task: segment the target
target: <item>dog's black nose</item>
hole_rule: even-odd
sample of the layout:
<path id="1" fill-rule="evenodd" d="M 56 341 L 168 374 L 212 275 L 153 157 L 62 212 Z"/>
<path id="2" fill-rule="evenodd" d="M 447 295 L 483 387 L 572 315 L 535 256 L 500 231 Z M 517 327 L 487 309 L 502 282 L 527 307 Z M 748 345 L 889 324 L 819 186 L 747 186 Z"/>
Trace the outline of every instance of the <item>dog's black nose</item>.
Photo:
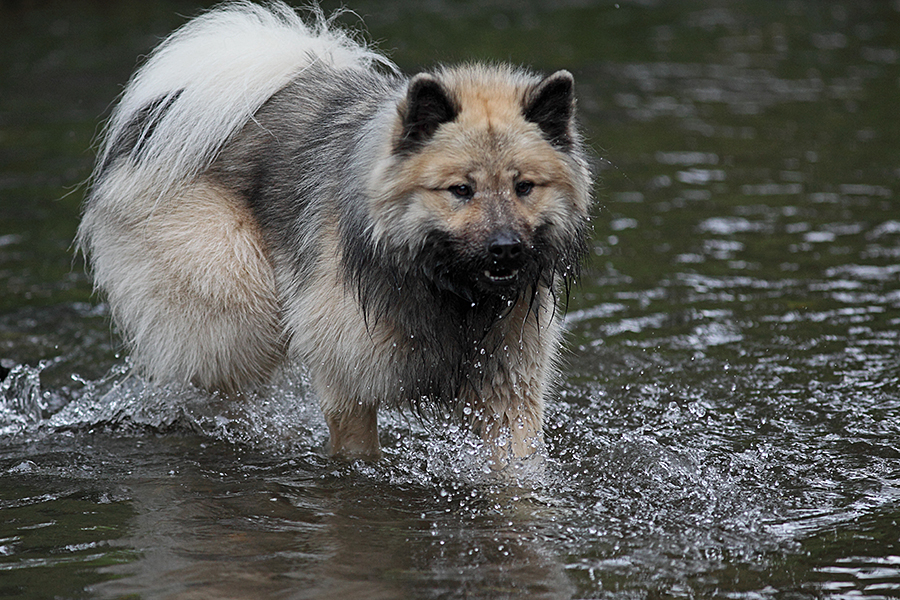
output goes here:
<path id="1" fill-rule="evenodd" d="M 502 264 L 516 264 L 521 260 L 524 249 L 521 238 L 515 233 L 507 231 L 502 231 L 493 235 L 488 242 L 488 251 L 493 261 Z"/>

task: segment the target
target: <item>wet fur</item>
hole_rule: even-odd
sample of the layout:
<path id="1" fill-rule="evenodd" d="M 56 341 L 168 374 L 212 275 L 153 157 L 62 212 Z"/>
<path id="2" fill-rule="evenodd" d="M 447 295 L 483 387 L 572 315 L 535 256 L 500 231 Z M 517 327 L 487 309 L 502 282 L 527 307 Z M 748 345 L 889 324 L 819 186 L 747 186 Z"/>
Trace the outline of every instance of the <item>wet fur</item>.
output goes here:
<path id="1" fill-rule="evenodd" d="M 139 368 L 155 380 L 184 382 L 233 394 L 260 384 L 289 356 L 300 357 L 308 367 L 330 429 L 332 453 L 352 457 L 378 456 L 376 412 L 379 407 L 427 403 L 469 408 L 471 426 L 494 446 L 497 465 L 540 448 L 543 403 L 555 371 L 560 339 L 558 297 L 567 293 L 584 251 L 591 182 L 575 125 L 571 75 L 562 71 L 544 78 L 504 65 L 467 65 L 404 78 L 384 59 L 335 30 L 319 14 L 309 27 L 287 6 L 234 3 L 205 14 L 168 39 L 132 81 L 110 123 L 79 233 L 79 242 Z M 230 36 L 257 48 L 256 63 L 227 64 L 200 42 Z M 167 80 L 166 71 L 188 60 L 204 62 L 207 80 Z M 461 183 L 470 187 L 470 198 L 454 195 Z M 232 96 L 204 101 L 216 89 Z M 254 87 L 259 70 L 267 75 L 265 85 Z M 534 184 L 523 196 L 519 183 Z M 511 237 L 522 244 L 501 244 Z"/>

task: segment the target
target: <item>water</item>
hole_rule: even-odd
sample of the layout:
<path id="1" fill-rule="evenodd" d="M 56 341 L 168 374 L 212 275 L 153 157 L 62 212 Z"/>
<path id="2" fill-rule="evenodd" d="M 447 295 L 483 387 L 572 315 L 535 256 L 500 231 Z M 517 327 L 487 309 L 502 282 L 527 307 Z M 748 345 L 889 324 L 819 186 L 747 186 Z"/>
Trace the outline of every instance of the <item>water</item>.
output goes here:
<path id="1" fill-rule="evenodd" d="M 0 596 L 27 598 L 209 597 L 374 598 L 807 598 L 896 597 L 900 592 L 900 190 L 900 5 L 896 2 L 533 2 L 353 3 L 372 36 L 408 71 L 437 60 L 510 59 L 548 70 L 566 66 L 576 74 L 582 114 L 600 174 L 592 260 L 569 306 L 570 349 L 558 395 L 547 409 L 548 460 L 503 481 L 482 472 L 478 444 L 461 431 L 394 413 L 384 417 L 385 460 L 373 465 L 336 463 L 324 457 L 325 430 L 300 370 L 238 407 L 185 390 L 150 388 L 133 376 L 71 245 L 97 124 L 141 54 L 197 7 L 188 3 L 0 5 L 0 363 L 8 375 L 0 388 Z"/>

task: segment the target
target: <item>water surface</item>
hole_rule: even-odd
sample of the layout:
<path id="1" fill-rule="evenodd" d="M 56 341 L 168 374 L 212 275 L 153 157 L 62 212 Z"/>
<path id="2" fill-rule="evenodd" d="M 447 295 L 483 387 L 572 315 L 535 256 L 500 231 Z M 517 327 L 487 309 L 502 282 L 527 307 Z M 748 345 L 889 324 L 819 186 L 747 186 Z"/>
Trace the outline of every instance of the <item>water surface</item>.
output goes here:
<path id="1" fill-rule="evenodd" d="M 570 347 L 558 393 L 548 407 L 546 464 L 502 481 L 482 472 L 480 447 L 464 431 L 397 413 L 384 416 L 385 459 L 375 465 L 343 464 L 324 458 L 326 431 L 300 369 L 238 406 L 186 390 L 153 388 L 128 373 L 128 362 L 71 246 L 98 126 L 142 53 L 199 7 L 188 2 L 0 4 L 0 363 L 10 372 L 0 387 L 0 596 L 27 598 L 400 598 L 749 598 L 894 597 L 900 594 L 900 137 L 900 4 L 893 2 L 498 2 L 354 2 L 371 38 L 408 72 L 441 60 L 514 60 L 547 71 L 565 67 L 576 75 L 580 110 L 598 172 L 592 256 L 567 311 Z"/>

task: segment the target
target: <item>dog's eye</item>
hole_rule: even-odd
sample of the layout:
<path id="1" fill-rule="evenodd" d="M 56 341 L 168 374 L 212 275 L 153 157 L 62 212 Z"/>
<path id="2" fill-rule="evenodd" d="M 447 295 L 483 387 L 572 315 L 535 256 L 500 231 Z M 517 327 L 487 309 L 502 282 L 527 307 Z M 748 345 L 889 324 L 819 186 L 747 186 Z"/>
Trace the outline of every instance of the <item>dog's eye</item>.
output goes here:
<path id="1" fill-rule="evenodd" d="M 474 195 L 474 190 L 471 185 L 463 184 L 450 186 L 448 189 L 453 195 L 459 199 L 466 200 L 470 200 Z"/>
<path id="2" fill-rule="evenodd" d="M 516 195 L 520 197 L 524 197 L 529 195 L 532 191 L 534 187 L 534 182 L 523 180 L 516 183 L 514 187 Z"/>

